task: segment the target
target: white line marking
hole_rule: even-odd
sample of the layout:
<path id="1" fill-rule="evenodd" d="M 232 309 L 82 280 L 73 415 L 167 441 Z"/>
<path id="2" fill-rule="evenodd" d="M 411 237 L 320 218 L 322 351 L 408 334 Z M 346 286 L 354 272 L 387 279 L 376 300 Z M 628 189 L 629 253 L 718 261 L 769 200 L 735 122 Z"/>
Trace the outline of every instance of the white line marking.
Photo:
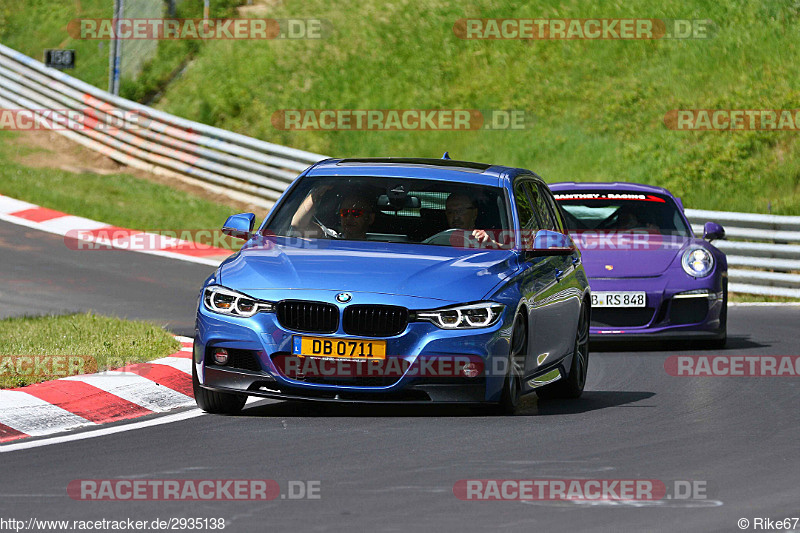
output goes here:
<path id="1" fill-rule="evenodd" d="M 192 409 L 185 412 L 162 416 L 150 420 L 135 422 L 118 426 L 110 427 L 79 433 L 48 438 L 39 440 L 31 441 L 30 440 L 17 443 L 0 446 L 0 453 L 9 452 L 86 439 L 119 433 L 149 427 L 181 421 L 201 416 L 205 414 L 201 409 Z"/>
<path id="2" fill-rule="evenodd" d="M 10 215 L 0 212 L 0 219 L 13 224 L 25 226 L 34 229 L 36 229 L 50 233 L 55 233 L 60 235 L 61 233 L 42 227 L 40 223 L 31 221 L 26 219 Z M 37 205 L 32 207 L 38 207 Z"/>
<path id="3" fill-rule="evenodd" d="M 4 214 L 16 212 L 39 207 L 39 206 L 22 201 L 9 197 L 0 195 L 0 214 Z"/>
<path id="4" fill-rule="evenodd" d="M 800 306 L 800 302 L 729 302 L 727 305 L 735 307 L 758 307 L 781 306 Z"/>
<path id="5" fill-rule="evenodd" d="M 146 363 L 159 364 L 169 366 L 187 374 L 187 375 L 191 375 L 191 370 L 192 360 L 186 358 L 168 357 L 150 361 Z"/>
<path id="6" fill-rule="evenodd" d="M 0 423 L 32 436 L 40 436 L 96 424 L 86 419 L 24 392 L 18 391 L 0 390 L 0 405 L 4 406 L 0 412 Z"/>
<path id="7" fill-rule="evenodd" d="M 83 230 L 88 231 L 108 227 L 108 224 L 91 220 L 86 218 L 68 215 L 69 216 L 60 217 L 41 222 L 39 223 L 41 228 L 61 235 L 65 235 L 70 231 L 74 231 Z"/>
<path id="8" fill-rule="evenodd" d="M 80 381 L 87 383 L 126 400 L 156 412 L 162 412 L 195 404 L 194 399 L 133 373 L 109 371 L 98 374 L 68 377 L 61 379 Z"/>

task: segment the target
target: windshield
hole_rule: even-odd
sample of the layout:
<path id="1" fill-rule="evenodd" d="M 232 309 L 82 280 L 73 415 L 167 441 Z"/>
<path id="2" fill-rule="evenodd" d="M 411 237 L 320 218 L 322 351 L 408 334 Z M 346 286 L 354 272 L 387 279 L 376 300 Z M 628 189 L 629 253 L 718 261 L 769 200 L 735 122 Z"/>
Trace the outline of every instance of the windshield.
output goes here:
<path id="1" fill-rule="evenodd" d="M 488 233 L 508 233 L 508 209 L 502 188 L 446 181 L 404 178 L 335 176 L 331 177 L 304 177 L 281 203 L 262 233 L 269 235 L 293 237 L 411 243 L 450 246 L 469 246 L 474 233 L 479 241 L 497 243 L 482 237 Z"/>
<path id="2" fill-rule="evenodd" d="M 554 192 L 554 196 L 564 213 L 566 225 L 571 232 L 602 231 L 629 232 L 645 232 L 686 237 L 691 237 L 691 232 L 680 213 L 678 207 L 670 197 L 662 195 L 603 191 L 585 191 Z"/>

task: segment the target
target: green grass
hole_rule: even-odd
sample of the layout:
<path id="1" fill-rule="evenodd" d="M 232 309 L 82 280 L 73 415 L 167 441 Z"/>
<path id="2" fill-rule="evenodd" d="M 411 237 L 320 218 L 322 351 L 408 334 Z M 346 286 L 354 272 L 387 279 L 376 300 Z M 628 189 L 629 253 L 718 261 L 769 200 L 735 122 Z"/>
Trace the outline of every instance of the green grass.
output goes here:
<path id="1" fill-rule="evenodd" d="M 127 364 L 145 362 L 172 354 L 180 350 L 180 343 L 162 328 L 146 322 L 125 320 L 86 313 L 54 316 L 19 317 L 0 320 L 0 337 L 3 341 L 0 345 L 0 388 L 11 388 L 71 375 L 89 373 L 122 367 Z M 18 356 L 48 356 L 36 358 L 22 359 Z"/>
<path id="2" fill-rule="evenodd" d="M 160 42 L 158 54 L 138 79 L 123 82 L 124 94 L 144 101 L 163 91 L 158 107 L 175 114 L 281 144 L 337 156 L 440 156 L 446 149 L 456 158 L 531 168 L 552 182 L 566 180 L 629 180 L 666 186 L 683 199 L 688 207 L 800 215 L 800 146 L 797 132 L 682 132 L 666 129 L 663 116 L 671 109 L 795 109 L 800 98 L 800 78 L 795 67 L 800 61 L 800 4 L 775 0 L 753 3 L 742 0 L 676 0 L 584 3 L 578 0 L 540 0 L 526 3 L 486 0 L 457 3 L 442 0 L 382 2 L 375 0 L 308 0 L 275 4 L 267 16 L 277 18 L 315 18 L 328 20 L 333 30 L 329 38 L 314 40 Z M 716 25 L 712 39 L 639 41 L 589 40 L 557 41 L 461 40 L 453 33 L 453 22 L 464 17 L 499 18 L 653 18 L 712 19 Z M 434 132 L 282 131 L 271 126 L 272 113 L 284 109 L 331 109 L 519 109 L 527 112 L 533 126 L 521 131 Z M 62 2 L 55 0 L 27 0 L 1 10 L 0 39 L 38 58 L 42 48 L 62 43 L 66 21 L 109 9 L 101 0 Z M 88 70 L 76 69 L 76 75 L 103 88 L 107 58 L 101 50 L 78 49 Z M 213 16 L 230 16 L 235 0 L 212 1 Z M 180 16 L 196 16 L 200 3 L 182 2 Z M 98 48 L 99 43 L 89 40 L 75 45 Z M 188 65 L 181 76 L 172 80 L 178 66 Z"/>
<path id="3" fill-rule="evenodd" d="M 0 42 L 42 62 L 44 50 L 50 48 L 74 49 L 76 53 L 76 67 L 67 73 L 104 90 L 108 89 L 109 41 L 73 38 L 68 31 L 70 21 L 81 18 L 94 19 L 110 19 L 113 15 L 113 2 L 106 0 L 11 0 L 0 3 Z M 159 42 L 159 49 L 153 64 L 146 65 L 137 80 L 122 78 L 120 85 L 120 95 L 131 99 L 147 99 L 160 90 L 182 64 L 191 58 L 200 46 L 200 41 L 187 41 L 165 40 Z M 203 3 L 193 0 L 177 2 L 176 18 L 202 18 Z M 231 16 L 236 0 L 211 0 L 211 17 L 222 17 Z"/>
<path id="4" fill-rule="evenodd" d="M 737 293 L 729 293 L 729 302 L 764 302 L 783 303 L 787 302 L 796 303 L 794 302 L 800 303 L 800 299 L 780 296 L 772 296 Z"/>
<path id="5" fill-rule="evenodd" d="M 0 131 L 0 194 L 8 196 L 53 209 L 126 228 L 172 230 L 195 229 L 220 229 L 228 216 L 237 212 L 236 208 L 224 204 L 212 202 L 179 190 L 124 174 L 103 175 L 91 173 L 74 173 L 57 169 L 28 167 L 14 162 L 14 155 L 24 155 L 32 150 L 20 150 L 17 145 L 10 142 L 17 134 Z"/>
<path id="6" fill-rule="evenodd" d="M 105 41 L 73 39 L 67 32 L 67 26 L 70 21 L 77 18 L 110 18 L 113 14 L 113 3 L 106 0 L 14 0 L 0 3 L 0 42 L 38 60 L 43 62 L 44 49 L 51 48 L 74 49 L 76 53 L 76 68 L 65 72 L 102 89 L 108 89 L 109 42 Z"/>
<path id="7" fill-rule="evenodd" d="M 670 109 L 725 108 L 741 109 L 796 108 L 800 93 L 796 66 L 800 60 L 800 7 L 774 0 L 756 4 L 742 1 L 678 0 L 585 3 L 577 0 L 538 1 L 525 4 L 484 0 L 466 3 L 402 0 L 388 4 L 374 0 L 311 0 L 278 4 L 270 17 L 315 17 L 329 20 L 335 30 L 329 39 L 284 41 L 218 41 L 206 43 L 182 77 L 171 84 L 158 107 L 176 114 L 282 144 L 336 156 L 440 156 L 446 149 L 456 158 L 532 168 L 551 182 L 565 180 L 628 180 L 667 186 L 691 207 L 757 212 L 800 215 L 800 149 L 797 132 L 679 132 L 666 129 L 663 118 Z M 453 21 L 465 17 L 593 18 L 630 17 L 713 19 L 719 31 L 710 39 L 646 41 L 540 41 L 460 40 L 453 34 Z M 431 132 L 283 131 L 273 128 L 269 119 L 277 109 L 522 109 L 530 113 L 534 126 L 523 131 Z"/>

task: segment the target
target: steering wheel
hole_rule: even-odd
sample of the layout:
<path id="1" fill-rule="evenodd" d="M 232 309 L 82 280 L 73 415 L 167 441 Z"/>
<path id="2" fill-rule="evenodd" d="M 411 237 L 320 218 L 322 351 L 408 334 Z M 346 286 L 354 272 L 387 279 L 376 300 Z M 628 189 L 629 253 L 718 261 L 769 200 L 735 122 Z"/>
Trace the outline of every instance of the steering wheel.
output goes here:
<path id="1" fill-rule="evenodd" d="M 424 244 L 458 246 L 462 243 L 454 242 L 462 239 L 452 237 L 458 232 L 463 233 L 463 243 L 478 243 L 472 236 L 470 230 L 466 230 L 455 228 L 451 228 L 437 233 L 421 242 Z"/>
<path id="2" fill-rule="evenodd" d="M 326 237 L 336 239 L 340 239 L 341 235 L 334 230 L 331 229 L 326 226 L 315 216 L 313 219 L 314 223 L 321 229 L 323 233 Z"/>

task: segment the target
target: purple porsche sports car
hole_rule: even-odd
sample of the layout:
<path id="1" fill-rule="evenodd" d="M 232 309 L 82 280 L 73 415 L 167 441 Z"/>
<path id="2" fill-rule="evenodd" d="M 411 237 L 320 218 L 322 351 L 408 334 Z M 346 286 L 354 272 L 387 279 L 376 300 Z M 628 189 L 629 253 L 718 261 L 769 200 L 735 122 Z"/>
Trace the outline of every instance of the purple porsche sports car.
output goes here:
<path id="1" fill-rule="evenodd" d="M 707 340 L 712 346 L 723 347 L 726 339 L 727 295 L 727 262 L 725 254 L 710 244 L 710 240 L 724 238 L 724 230 L 718 223 L 706 222 L 702 239 L 695 236 L 684 214 L 681 201 L 664 188 L 631 183 L 585 183 L 563 182 L 549 185 L 564 214 L 569 231 L 583 255 L 583 262 L 592 291 L 591 333 L 593 340 L 625 338 L 651 339 L 664 337 Z"/>

